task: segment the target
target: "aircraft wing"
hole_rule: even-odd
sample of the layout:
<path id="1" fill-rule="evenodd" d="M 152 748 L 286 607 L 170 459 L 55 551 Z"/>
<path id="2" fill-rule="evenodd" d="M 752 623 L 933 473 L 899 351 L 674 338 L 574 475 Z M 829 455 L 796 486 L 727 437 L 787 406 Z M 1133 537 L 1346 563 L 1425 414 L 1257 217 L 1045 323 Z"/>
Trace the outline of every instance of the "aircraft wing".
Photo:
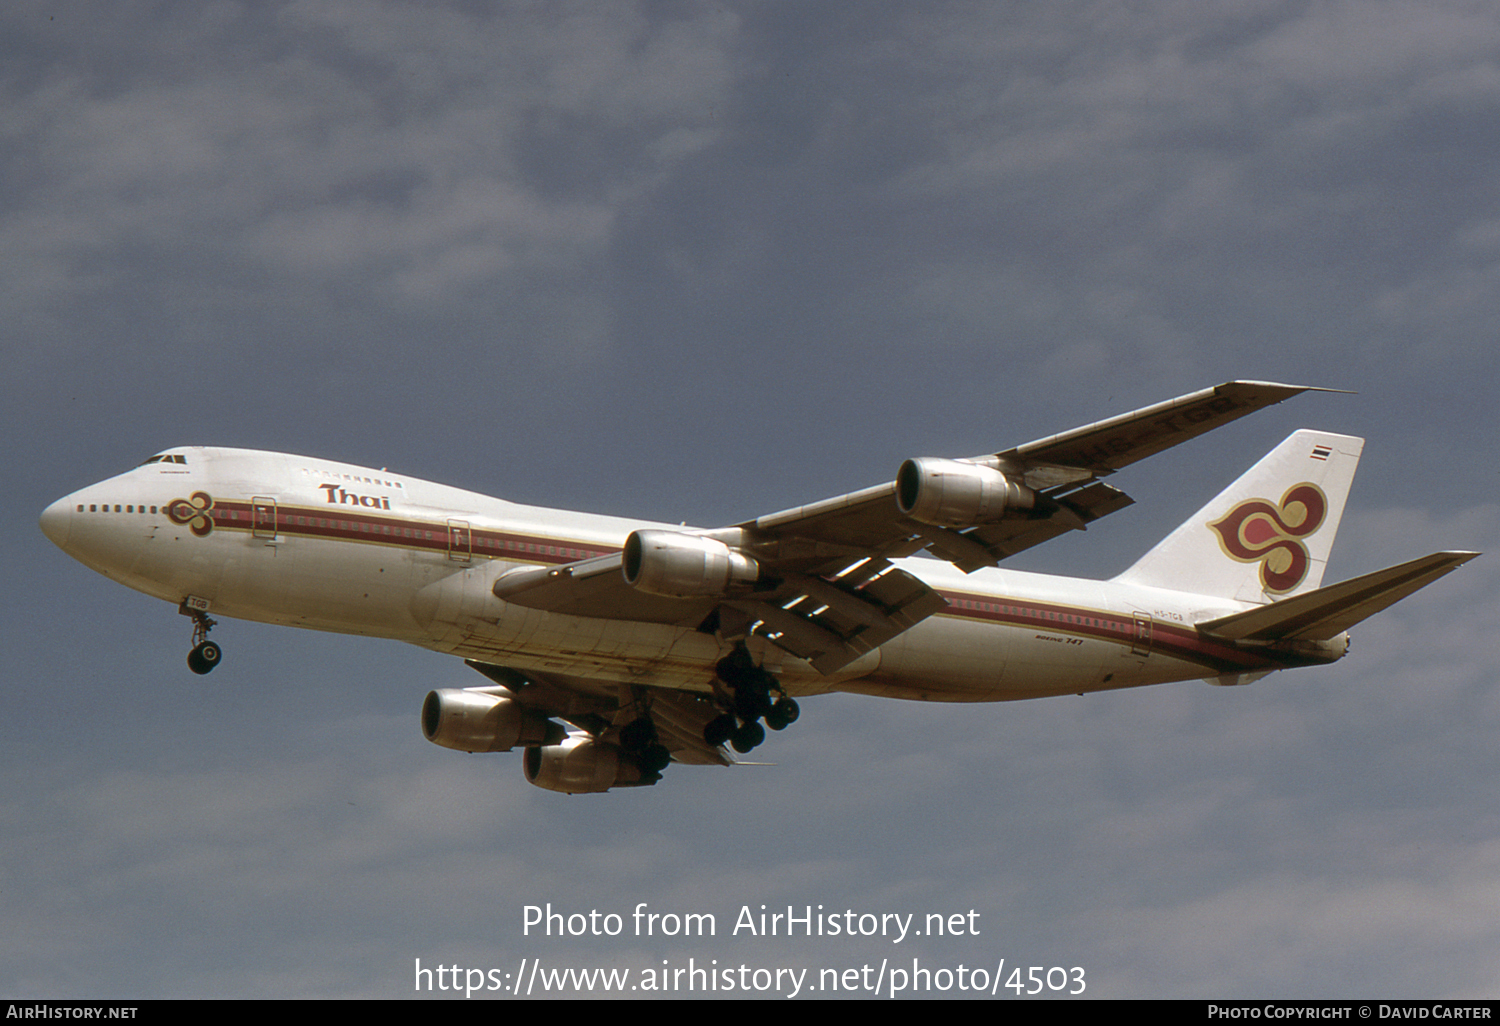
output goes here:
<path id="1" fill-rule="evenodd" d="M 1254 381 L 1233 381 L 1016 447 L 996 455 L 1000 460 L 1022 468 L 1042 488 L 1054 470 L 1086 470 L 1099 477 L 1305 391 L 1337 392 L 1342 390 Z"/>
<path id="2" fill-rule="evenodd" d="M 721 712 L 707 697 L 659 688 L 645 688 L 467 660 L 467 664 L 501 687 L 478 690 L 502 692 L 527 708 L 567 722 L 593 736 L 619 742 L 618 730 L 644 714 L 648 715 L 660 743 L 667 748 L 676 763 L 729 766 L 733 761 L 722 746 L 709 746 L 704 739 L 704 726 Z"/>
<path id="3" fill-rule="evenodd" d="M 797 560 L 769 564 L 775 576 L 752 588 L 717 596 L 677 597 L 644 594 L 624 581 L 622 557 L 617 554 L 553 568 L 526 568 L 501 576 L 492 588 L 497 597 L 513 604 L 573 615 L 673 624 L 718 633 L 729 639 L 759 634 L 823 672 L 831 674 L 947 605 L 946 601 L 921 580 L 883 559 L 862 556 L 818 559 L 829 575 L 797 568 Z"/>
<path id="4" fill-rule="evenodd" d="M 961 529 L 925 523 L 902 513 L 896 501 L 899 481 L 761 517 L 743 527 L 787 541 L 798 538 L 806 549 L 820 543 L 892 558 L 925 549 L 969 572 L 1077 528 L 1133 504 L 1128 495 L 1096 479 L 1301 392 L 1333 390 L 1264 382 L 1235 381 L 1208 388 L 1158 404 L 992 454 L 983 454 L 955 462 L 995 469 L 1036 491 L 1042 499 L 1027 514 Z"/>
<path id="5" fill-rule="evenodd" d="M 754 560 L 755 581 L 698 596 L 648 592 L 625 581 L 621 555 L 600 557 L 564 566 L 527 568 L 506 574 L 494 586 L 495 594 L 508 602 L 565 613 L 692 626 L 730 638 L 758 633 L 826 674 L 834 672 L 946 606 L 946 601 L 918 578 L 892 565 L 891 560 L 927 550 L 968 573 L 1087 524 L 1133 503 L 1123 492 L 1097 478 L 1310 388 L 1302 386 L 1238 380 L 1009 449 L 960 460 L 907 460 L 895 481 L 760 517 L 716 532 L 657 533 L 668 546 L 690 534 Z M 923 505 L 933 491 L 967 496 L 977 512 L 940 503 L 935 513 Z"/>
<path id="6" fill-rule="evenodd" d="M 530 566 L 509 571 L 497 579 L 492 590 L 496 596 L 512 604 L 570 615 L 695 626 L 712 611 L 718 600 L 714 598 L 689 598 L 657 596 L 641 592 L 629 586 L 622 577 L 623 555 L 619 552 L 558 566 Z"/>

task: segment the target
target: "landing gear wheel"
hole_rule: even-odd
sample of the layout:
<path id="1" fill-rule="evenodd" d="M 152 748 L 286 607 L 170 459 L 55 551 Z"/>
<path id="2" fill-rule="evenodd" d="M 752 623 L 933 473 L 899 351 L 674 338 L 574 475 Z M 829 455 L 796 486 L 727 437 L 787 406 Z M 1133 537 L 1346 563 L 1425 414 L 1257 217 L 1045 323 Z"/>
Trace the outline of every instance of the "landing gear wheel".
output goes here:
<path id="1" fill-rule="evenodd" d="M 201 675 L 209 673 L 220 661 L 222 657 L 222 651 L 216 643 L 204 641 L 191 650 L 187 658 L 188 665 L 192 672 Z"/>
<path id="2" fill-rule="evenodd" d="M 778 710 L 778 714 L 784 724 L 789 725 L 796 722 L 800 716 L 800 706 L 796 701 L 788 696 L 784 696 L 775 703 L 774 709 Z"/>
<path id="3" fill-rule="evenodd" d="M 772 704 L 768 691 L 763 685 L 757 686 L 759 682 L 752 683 L 746 682 L 737 686 L 735 698 L 736 712 L 740 718 L 749 721 L 756 720 L 770 711 Z"/>
<path id="4" fill-rule="evenodd" d="M 194 646 L 187 657 L 188 666 L 193 673 L 201 675 L 209 673 L 222 659 L 222 651 L 218 645 L 207 640 L 207 635 L 216 622 L 205 614 L 202 610 L 189 606 L 189 600 L 185 599 L 179 606 L 179 613 L 191 617 L 194 626 L 192 642 Z"/>
<path id="5" fill-rule="evenodd" d="M 729 741 L 735 732 L 736 726 L 735 716 L 726 713 L 711 720 L 706 724 L 703 732 L 705 743 L 712 747 L 716 747 Z"/>
<path id="6" fill-rule="evenodd" d="M 748 753 L 764 741 L 765 731 L 758 722 L 748 722 L 736 729 L 732 738 L 732 747 L 741 754 Z"/>
<path id="7" fill-rule="evenodd" d="M 637 758 L 643 772 L 658 774 L 667 767 L 671 760 L 671 755 L 666 747 L 658 743 L 652 743 L 647 745 Z"/>
<path id="8" fill-rule="evenodd" d="M 635 752 L 642 752 L 656 739 L 656 732 L 650 719 L 646 717 L 641 717 L 629 723 L 620 730 L 620 744 L 626 751 Z"/>
<path id="9" fill-rule="evenodd" d="M 796 701 L 788 697 L 783 697 L 775 702 L 771 709 L 765 716 L 765 725 L 771 729 L 779 731 L 797 720 L 800 714 L 800 709 Z"/>

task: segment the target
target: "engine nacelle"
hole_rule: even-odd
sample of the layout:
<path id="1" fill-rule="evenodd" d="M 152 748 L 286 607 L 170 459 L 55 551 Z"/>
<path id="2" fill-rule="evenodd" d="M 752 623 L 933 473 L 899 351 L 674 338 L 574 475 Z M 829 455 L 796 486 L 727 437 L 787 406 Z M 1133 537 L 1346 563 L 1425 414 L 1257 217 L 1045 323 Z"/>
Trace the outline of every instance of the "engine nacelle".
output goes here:
<path id="1" fill-rule="evenodd" d="M 923 523 L 946 527 L 964 527 L 998 521 L 1010 510 L 1028 510 L 1034 507 L 1036 494 L 1032 489 L 987 466 L 959 461 L 931 457 L 906 460 L 900 467 L 897 476 L 897 504 L 901 512 Z"/>
<path id="2" fill-rule="evenodd" d="M 603 792 L 618 786 L 649 786 L 661 779 L 658 773 L 644 773 L 632 759 L 615 746 L 589 738 L 572 736 L 558 744 L 526 748 L 524 755 L 524 772 L 528 782 L 545 789 L 570 794 Z"/>
<path id="3" fill-rule="evenodd" d="M 556 741 L 567 735 L 565 729 L 540 714 L 526 709 L 512 698 L 476 690 L 443 689 L 430 692 L 423 703 L 421 720 L 424 736 L 433 743 L 455 750 L 469 752 L 488 752 L 507 751 L 518 745 L 539 745 Z"/>
<path id="4" fill-rule="evenodd" d="M 673 531 L 639 530 L 628 535 L 624 546 L 622 568 L 624 578 L 632 587 L 650 594 L 672 597 L 718 596 L 727 592 L 732 585 L 753 583 L 760 575 L 757 562 L 716 539 Z"/>

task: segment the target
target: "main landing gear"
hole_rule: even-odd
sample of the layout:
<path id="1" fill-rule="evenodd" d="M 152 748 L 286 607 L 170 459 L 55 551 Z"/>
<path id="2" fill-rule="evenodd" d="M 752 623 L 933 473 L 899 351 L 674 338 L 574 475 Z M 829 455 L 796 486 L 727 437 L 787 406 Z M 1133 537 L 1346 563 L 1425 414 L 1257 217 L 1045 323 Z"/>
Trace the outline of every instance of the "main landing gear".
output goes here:
<path id="1" fill-rule="evenodd" d="M 798 704 L 787 695 L 773 675 L 756 665 L 742 642 L 716 664 L 716 675 L 729 693 L 729 705 L 733 708 L 710 721 L 704 728 L 704 741 L 713 747 L 729 742 L 738 753 L 747 753 L 764 741 L 766 732 L 759 721 L 763 719 L 765 727 L 780 731 L 795 721 L 801 713 Z M 772 692 L 779 696 L 773 701 Z"/>
<path id="2" fill-rule="evenodd" d="M 619 734 L 620 747 L 635 758 L 643 773 L 659 775 L 671 761 L 670 751 L 659 741 L 654 723 L 649 716 L 641 716 L 622 727 Z"/>
<path id="3" fill-rule="evenodd" d="M 192 608 L 184 601 L 179 608 L 179 612 L 192 618 L 194 623 L 193 646 L 186 659 L 190 670 L 196 674 L 203 675 L 212 671 L 222 658 L 222 650 L 216 643 L 207 640 L 207 635 L 216 622 L 200 610 Z"/>

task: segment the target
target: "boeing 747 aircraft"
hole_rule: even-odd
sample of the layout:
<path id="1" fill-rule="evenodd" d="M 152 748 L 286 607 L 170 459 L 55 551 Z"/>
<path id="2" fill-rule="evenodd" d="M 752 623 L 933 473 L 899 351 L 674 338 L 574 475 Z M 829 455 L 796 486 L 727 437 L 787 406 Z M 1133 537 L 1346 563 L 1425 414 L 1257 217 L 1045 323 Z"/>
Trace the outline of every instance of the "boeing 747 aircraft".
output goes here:
<path id="1" fill-rule="evenodd" d="M 1473 552 L 1441 552 L 1327 587 L 1320 583 L 1364 441 L 1319 431 L 1298 430 L 1117 578 L 1089 581 L 999 569 L 1004 558 L 1116 512 L 1133 501 L 1102 478 L 1146 457 L 1309 389 L 1295 385 L 1231 382 L 1024 445 L 965 459 L 909 458 L 890 483 L 711 530 L 529 507 L 388 472 L 313 457 L 200 446 L 167 449 L 134 469 L 66 496 L 42 512 L 41 530 L 68 554 L 115 581 L 172 603 L 194 623 L 190 669 L 207 674 L 222 658 L 209 633 L 217 616 L 395 639 L 462 657 L 489 682 L 476 688 L 432 690 L 420 709 L 423 734 L 436 744 L 465 752 L 523 751 L 526 780 L 567 794 L 655 784 L 670 762 L 725 765 L 798 717 L 798 698 L 835 691 L 928 701 L 1005 701 L 1203 678 L 1220 685 L 1247 684 L 1273 671 L 1334 662 L 1347 652 L 1349 628 L 1475 557 Z"/>

